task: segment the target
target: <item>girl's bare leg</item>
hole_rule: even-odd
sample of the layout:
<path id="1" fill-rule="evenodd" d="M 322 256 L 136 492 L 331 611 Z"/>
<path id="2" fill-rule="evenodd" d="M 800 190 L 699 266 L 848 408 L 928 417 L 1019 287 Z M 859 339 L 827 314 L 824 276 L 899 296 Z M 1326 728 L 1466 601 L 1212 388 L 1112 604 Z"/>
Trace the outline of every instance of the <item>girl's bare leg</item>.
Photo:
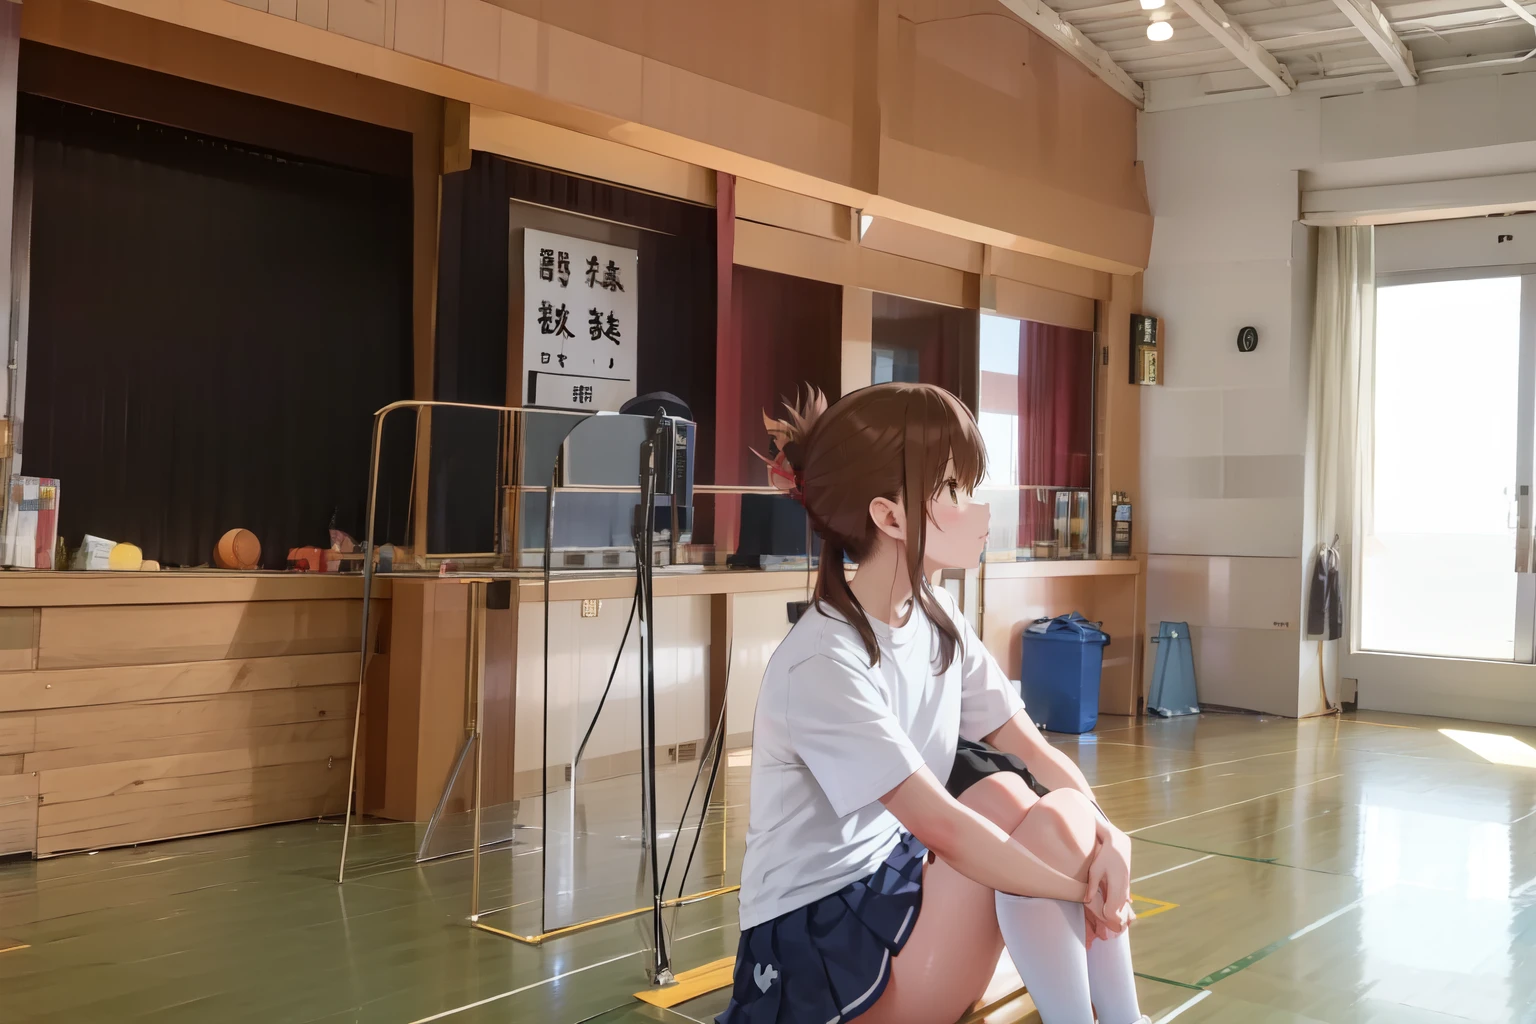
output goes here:
<path id="1" fill-rule="evenodd" d="M 930 862 L 925 871 L 923 907 L 911 937 L 892 965 L 890 982 L 878 1003 L 858 1019 L 864 1024 L 952 1024 L 980 998 L 993 974 L 1003 949 L 993 890 L 966 877 L 942 861 Z M 962 803 L 988 818 L 1056 869 L 1086 881 L 1088 860 L 1093 848 L 1095 828 L 1091 807 L 1077 792 L 1054 792 L 1040 799 L 1016 775 L 997 773 L 975 784 L 961 798 Z"/>

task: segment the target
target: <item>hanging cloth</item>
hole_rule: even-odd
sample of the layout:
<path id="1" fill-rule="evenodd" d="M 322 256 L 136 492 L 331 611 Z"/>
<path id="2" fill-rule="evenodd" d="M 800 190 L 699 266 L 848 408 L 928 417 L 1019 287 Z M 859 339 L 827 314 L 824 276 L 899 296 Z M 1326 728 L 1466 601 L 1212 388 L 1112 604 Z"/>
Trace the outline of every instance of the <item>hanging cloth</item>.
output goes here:
<path id="1" fill-rule="evenodd" d="M 1339 567 L 1338 539 L 1336 535 L 1332 544 L 1320 547 L 1315 560 L 1308 594 L 1306 631 L 1308 636 L 1332 641 L 1342 638 L 1342 598 Z"/>

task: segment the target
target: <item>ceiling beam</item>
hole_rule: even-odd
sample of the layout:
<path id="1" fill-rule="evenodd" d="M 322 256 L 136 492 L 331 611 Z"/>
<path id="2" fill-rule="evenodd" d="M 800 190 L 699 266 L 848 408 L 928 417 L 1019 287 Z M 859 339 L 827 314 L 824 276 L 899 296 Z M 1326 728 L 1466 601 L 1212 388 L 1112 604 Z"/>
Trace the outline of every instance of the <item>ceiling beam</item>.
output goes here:
<path id="1" fill-rule="evenodd" d="M 1177 6 L 1251 70 L 1278 95 L 1287 95 L 1295 89 L 1295 82 L 1283 65 L 1257 42 L 1213 0 L 1172 0 Z"/>
<path id="2" fill-rule="evenodd" d="M 1121 95 L 1130 100 L 1140 109 L 1144 104 L 1144 90 L 1100 47 L 1071 25 L 1067 23 L 1053 10 L 1037 0 L 1002 0 L 1003 5 L 1028 25 L 1038 31 L 1055 45 L 1074 57 Z"/>
<path id="3" fill-rule="evenodd" d="M 1417 84 L 1417 74 L 1412 55 L 1383 13 L 1372 0 L 1335 0 L 1337 7 L 1361 33 L 1392 70 L 1404 87 Z"/>

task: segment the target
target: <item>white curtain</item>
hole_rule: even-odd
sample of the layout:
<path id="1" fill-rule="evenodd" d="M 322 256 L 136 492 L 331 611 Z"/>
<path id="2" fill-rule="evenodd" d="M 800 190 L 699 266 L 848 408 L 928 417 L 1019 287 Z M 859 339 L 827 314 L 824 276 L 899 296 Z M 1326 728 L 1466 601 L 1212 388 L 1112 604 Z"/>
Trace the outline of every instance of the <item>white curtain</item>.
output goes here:
<path id="1" fill-rule="evenodd" d="M 1312 477 L 1307 490 L 1312 499 L 1304 534 L 1308 544 L 1306 571 L 1309 586 L 1317 558 L 1338 539 L 1341 548 L 1339 565 L 1342 591 L 1331 595 L 1349 612 L 1346 596 L 1352 591 L 1350 544 L 1365 511 L 1356 498 L 1368 495 L 1369 488 L 1356 485 L 1370 478 L 1371 364 L 1375 325 L 1375 279 L 1373 227 L 1318 228 L 1316 295 L 1311 351 L 1307 464 Z M 1303 639 L 1301 713 L 1322 713 L 1338 702 L 1338 642 L 1311 637 Z M 1316 690 L 1307 684 L 1309 674 L 1317 680 Z"/>

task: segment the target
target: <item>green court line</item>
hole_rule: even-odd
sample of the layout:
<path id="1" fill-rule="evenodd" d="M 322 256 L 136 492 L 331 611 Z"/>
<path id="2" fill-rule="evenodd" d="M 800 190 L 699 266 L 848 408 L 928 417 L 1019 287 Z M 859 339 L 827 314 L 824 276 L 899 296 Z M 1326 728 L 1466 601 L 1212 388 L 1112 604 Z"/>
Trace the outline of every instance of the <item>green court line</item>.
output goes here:
<path id="1" fill-rule="evenodd" d="M 1147 974 L 1136 972 L 1135 976 L 1143 979 L 1170 986 L 1192 991 L 1204 991 L 1199 986 L 1159 977 Z"/>
<path id="2" fill-rule="evenodd" d="M 1360 906 L 1365 901 L 1363 896 L 1316 921 L 1205 977 L 1194 983 L 1195 987 L 1205 989 L 1261 961 L 1287 945 L 1324 926 Z"/>
<path id="3" fill-rule="evenodd" d="M 1140 836 L 1131 836 L 1134 840 L 1160 846 L 1242 861 L 1272 865 L 1278 864 L 1279 858 L 1256 858 L 1208 850 L 1148 839 Z"/>

